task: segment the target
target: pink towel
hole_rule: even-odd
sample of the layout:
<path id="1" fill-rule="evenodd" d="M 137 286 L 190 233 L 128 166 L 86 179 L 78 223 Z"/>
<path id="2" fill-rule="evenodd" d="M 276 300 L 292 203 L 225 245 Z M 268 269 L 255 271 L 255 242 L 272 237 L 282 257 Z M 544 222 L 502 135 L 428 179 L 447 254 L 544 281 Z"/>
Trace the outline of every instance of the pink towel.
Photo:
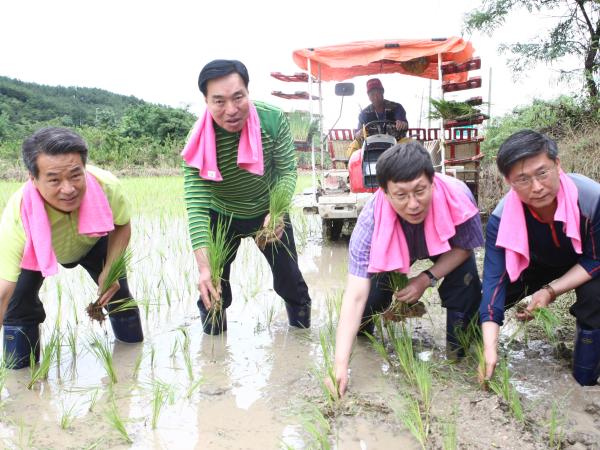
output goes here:
<path id="1" fill-rule="evenodd" d="M 41 271 L 44 278 L 58 273 L 57 259 L 52 246 L 52 236 L 51 225 L 45 209 L 45 202 L 30 179 L 24 186 L 21 207 L 21 216 L 26 236 L 26 241 L 21 264 L 22 268 L 30 270 Z M 86 190 L 79 209 L 78 230 L 79 234 L 94 237 L 104 236 L 114 229 L 113 216 L 110 206 L 102 188 L 94 176 L 86 172 Z"/>
<path id="2" fill-rule="evenodd" d="M 192 133 L 181 154 L 188 165 L 199 169 L 199 174 L 201 178 L 214 181 L 223 181 L 217 165 L 216 141 L 212 115 L 207 109 L 204 114 L 195 124 Z M 237 165 L 248 172 L 261 176 L 264 174 L 263 154 L 260 123 L 255 106 L 249 102 L 249 116 L 241 132 L 238 150 Z"/>
<path id="3" fill-rule="evenodd" d="M 424 232 L 429 255 L 434 256 L 451 250 L 448 240 L 456 234 L 456 227 L 477 214 L 478 210 L 469 197 L 462 189 L 454 178 L 436 173 L 433 180 L 432 201 L 424 222 Z M 370 273 L 393 271 L 408 273 L 410 269 L 410 257 L 406 240 L 398 216 L 381 188 L 375 194 L 374 216 L 375 222 L 368 269 Z"/>
<path id="4" fill-rule="evenodd" d="M 530 261 L 528 236 L 523 205 L 516 192 L 511 188 L 505 199 L 496 242 L 496 246 L 505 248 L 505 266 L 511 282 L 517 280 L 523 270 L 528 267 Z M 571 239 L 575 252 L 581 254 L 582 250 L 580 231 L 580 214 L 578 204 L 578 193 L 576 184 L 559 168 L 560 185 L 557 197 L 557 207 L 553 220 L 563 222 L 565 234 Z"/>

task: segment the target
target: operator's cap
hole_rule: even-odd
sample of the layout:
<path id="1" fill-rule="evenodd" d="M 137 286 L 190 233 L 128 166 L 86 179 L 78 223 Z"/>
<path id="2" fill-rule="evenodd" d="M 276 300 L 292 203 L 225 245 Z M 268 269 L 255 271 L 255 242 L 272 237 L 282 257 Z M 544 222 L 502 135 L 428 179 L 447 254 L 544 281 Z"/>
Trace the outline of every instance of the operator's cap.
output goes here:
<path id="1" fill-rule="evenodd" d="M 378 78 L 373 78 L 368 80 L 366 85 L 367 87 L 367 93 L 374 89 L 379 89 L 384 92 L 384 90 L 383 86 L 381 82 Z"/>

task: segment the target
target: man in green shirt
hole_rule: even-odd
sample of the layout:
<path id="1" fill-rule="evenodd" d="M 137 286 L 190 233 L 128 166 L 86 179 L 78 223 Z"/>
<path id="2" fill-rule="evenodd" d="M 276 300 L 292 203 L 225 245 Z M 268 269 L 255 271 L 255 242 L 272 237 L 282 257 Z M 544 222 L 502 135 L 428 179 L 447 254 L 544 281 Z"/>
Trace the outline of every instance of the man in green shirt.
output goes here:
<path id="1" fill-rule="evenodd" d="M 231 303 L 232 295 L 229 281 L 230 267 L 242 237 L 252 236 L 269 222 L 269 192 L 276 188 L 283 189 L 292 199 L 297 177 L 296 156 L 288 121 L 281 109 L 249 99 L 248 88 L 249 77 L 246 67 L 237 60 L 216 60 L 207 64 L 201 71 L 198 83 L 206 102 L 207 110 L 192 132 L 183 153 L 184 161 L 184 186 L 190 236 L 199 272 L 198 288 L 200 292 L 199 307 L 205 334 L 219 334 L 227 328 L 225 310 Z M 293 231 L 289 217 L 285 217 L 284 223 L 275 230 L 280 241 L 268 243 L 262 251 L 272 269 L 275 291 L 284 299 L 290 325 L 302 328 L 310 327 L 310 299 L 307 287 L 298 267 Z M 210 230 L 214 228 L 220 217 L 223 222 L 230 223 L 228 235 L 234 250 L 224 267 L 220 286 L 213 286 L 207 256 L 207 248 Z M 222 312 L 210 321 L 208 312 L 212 305 L 211 299 L 222 298 Z M 253 151 L 249 163 L 241 162 L 245 148 L 248 141 Z"/>
<path id="2" fill-rule="evenodd" d="M 116 178 L 107 171 L 86 165 L 88 149 L 82 138 L 69 129 L 50 127 L 39 130 L 23 142 L 22 152 L 24 162 L 29 172 L 29 181 L 11 196 L 4 209 L 0 226 L 0 240 L 3 246 L 0 255 L 0 322 L 4 329 L 3 347 L 5 356 L 14 369 L 28 366 L 31 349 L 39 357 L 39 324 L 45 320 L 46 315 L 38 294 L 44 278 L 58 272 L 58 264 L 68 268 L 81 264 L 100 287 L 104 284 L 111 262 L 127 248 L 131 234 L 129 205 Z M 142 342 L 143 336 L 138 308 L 132 308 L 109 315 L 115 338 L 125 342 Z M 131 298 L 126 278 L 122 278 L 103 292 L 99 292 L 99 303 L 111 311 L 121 300 Z"/>

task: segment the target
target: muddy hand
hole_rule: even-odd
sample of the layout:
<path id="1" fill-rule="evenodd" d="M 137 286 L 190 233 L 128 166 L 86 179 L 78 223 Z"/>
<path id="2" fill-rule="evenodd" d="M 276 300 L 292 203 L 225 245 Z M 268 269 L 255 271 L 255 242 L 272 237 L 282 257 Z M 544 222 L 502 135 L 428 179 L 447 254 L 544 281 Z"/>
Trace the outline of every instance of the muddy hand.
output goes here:
<path id="1" fill-rule="evenodd" d="M 99 298 L 98 297 L 97 303 L 101 306 L 105 306 L 120 289 L 120 285 L 118 281 L 115 281 L 103 294 L 100 287 L 98 290 L 98 294 Z"/>
<path id="2" fill-rule="evenodd" d="M 417 276 L 410 279 L 408 285 L 403 289 L 394 293 L 394 297 L 396 301 L 412 304 L 416 303 L 422 296 L 424 292 L 429 285 L 427 281 L 422 280 L 426 277 L 421 277 Z"/>
<path id="3" fill-rule="evenodd" d="M 280 240 L 283 234 L 285 226 L 284 220 L 280 218 L 277 225 L 274 230 L 274 233 L 276 237 L 276 239 L 267 239 L 266 242 L 269 243 L 275 242 L 276 240 Z M 263 222 L 263 228 L 268 228 L 271 217 L 270 214 L 267 214 Z"/>
<path id="4" fill-rule="evenodd" d="M 553 301 L 553 297 L 551 293 L 546 289 L 542 288 L 533 294 L 527 308 L 522 311 L 518 311 L 516 314 L 517 319 L 524 321 L 528 321 L 534 319 L 533 311 L 538 308 L 548 307 L 549 304 Z"/>
<path id="5" fill-rule="evenodd" d="M 487 382 L 491 379 L 494 373 L 497 362 L 497 352 L 496 348 L 488 348 L 484 350 L 484 357 L 485 363 L 478 368 L 478 377 L 480 384 L 485 386 Z"/>
<path id="6" fill-rule="evenodd" d="M 347 389 L 348 379 L 348 373 L 347 369 L 336 369 L 336 377 L 335 384 L 330 376 L 326 376 L 324 381 L 325 385 L 334 399 L 341 399 L 344 395 Z"/>
<path id="7" fill-rule="evenodd" d="M 211 299 L 215 299 L 215 300 L 220 298 L 220 286 L 218 290 L 212 285 L 210 270 L 206 269 L 200 271 L 200 275 L 198 285 L 198 289 L 200 293 L 201 299 L 207 311 L 212 305 Z"/>

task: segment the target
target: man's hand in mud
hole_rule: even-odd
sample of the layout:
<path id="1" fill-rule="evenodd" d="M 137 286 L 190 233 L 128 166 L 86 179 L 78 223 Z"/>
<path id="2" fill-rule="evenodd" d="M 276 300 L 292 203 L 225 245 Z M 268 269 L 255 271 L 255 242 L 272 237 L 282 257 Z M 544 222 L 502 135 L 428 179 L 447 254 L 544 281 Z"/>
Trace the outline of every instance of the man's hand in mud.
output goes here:
<path id="1" fill-rule="evenodd" d="M 534 318 L 533 313 L 534 310 L 542 307 L 546 307 L 553 301 L 552 294 L 546 289 L 542 288 L 533 294 L 527 308 L 521 311 L 517 311 L 515 315 L 518 320 L 523 321 L 529 321 Z"/>
<path id="2" fill-rule="evenodd" d="M 348 371 L 347 367 L 337 366 L 335 368 L 335 376 L 336 378 L 334 386 L 334 381 L 327 375 L 324 381 L 327 388 L 334 399 L 340 399 L 344 396 L 347 389 L 348 381 Z"/>
<path id="3" fill-rule="evenodd" d="M 497 348 L 491 346 L 484 348 L 484 365 L 478 368 L 478 377 L 480 384 L 485 385 L 485 383 L 491 379 L 494 373 L 497 362 Z"/>
<path id="4" fill-rule="evenodd" d="M 425 291 L 430 285 L 429 278 L 423 274 L 419 274 L 419 275 L 410 279 L 406 287 L 403 289 L 394 293 L 393 295 L 395 300 L 401 302 L 409 304 L 413 304 L 417 302 L 422 296 Z"/>
<path id="5" fill-rule="evenodd" d="M 200 293 L 201 298 L 204 305 L 207 310 L 213 305 L 211 300 L 216 300 L 220 298 L 220 285 L 218 289 L 214 287 L 211 280 L 211 276 L 210 269 L 204 268 L 200 270 L 198 285 L 198 289 Z"/>
<path id="6" fill-rule="evenodd" d="M 285 222 L 281 219 L 277 224 L 274 231 L 276 236 L 278 240 L 280 240 L 283 234 L 285 226 Z M 263 224 L 263 228 L 265 228 L 269 225 L 270 219 L 271 218 L 270 214 L 267 214 L 264 220 Z"/>

